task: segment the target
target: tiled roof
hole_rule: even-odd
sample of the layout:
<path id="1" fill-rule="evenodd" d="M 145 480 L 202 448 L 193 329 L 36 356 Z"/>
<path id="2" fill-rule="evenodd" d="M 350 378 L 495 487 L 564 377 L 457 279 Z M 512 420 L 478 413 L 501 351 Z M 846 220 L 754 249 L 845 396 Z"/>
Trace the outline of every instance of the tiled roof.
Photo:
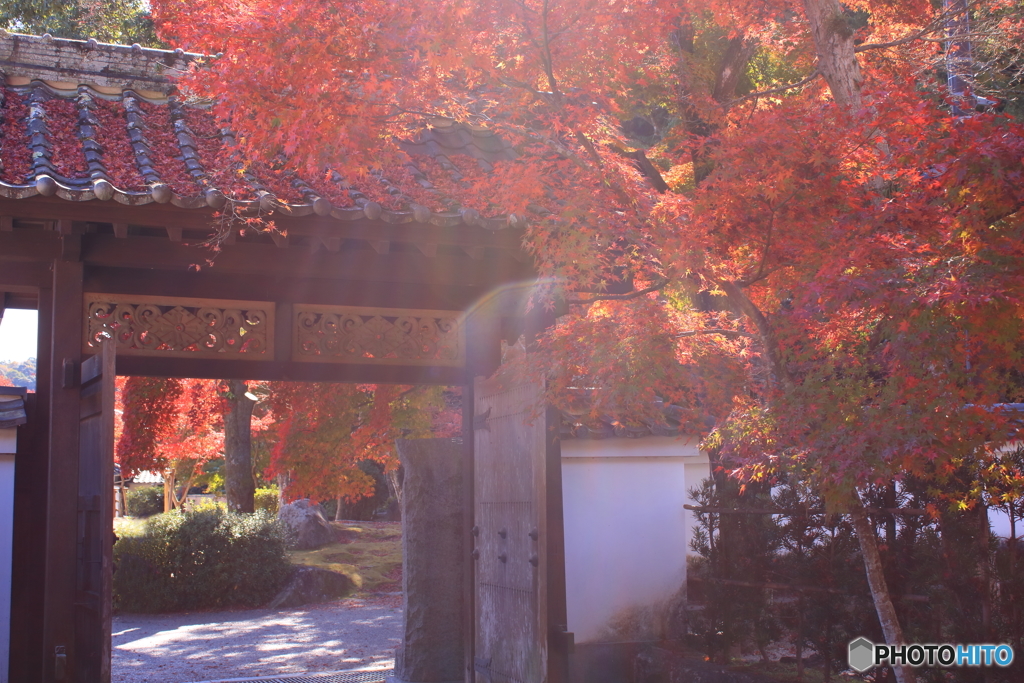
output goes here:
<path id="1" fill-rule="evenodd" d="M 560 434 L 562 439 L 573 439 L 638 438 L 652 436 L 679 436 L 685 433 L 682 423 L 684 409 L 678 406 L 662 403 L 655 405 L 663 415 L 663 423 L 651 421 L 643 424 L 628 424 L 610 416 L 602 416 L 599 420 L 594 420 L 562 410 Z"/>
<path id="2" fill-rule="evenodd" d="M 10 428 L 26 424 L 27 418 L 24 399 L 25 392 L 24 388 L 0 387 L 0 428 Z"/>
<path id="3" fill-rule="evenodd" d="M 20 199 L 37 195 L 56 196 L 69 201 L 112 201 L 130 205 L 166 203 L 185 208 L 223 208 L 229 200 L 237 211 L 274 211 L 293 216 L 318 215 L 344 220 L 371 218 L 394 223 L 477 224 L 492 231 L 508 226 L 510 218 L 482 217 L 478 211 L 451 205 L 433 183 L 459 182 L 464 174 L 490 171 L 496 161 L 515 159 L 515 151 L 494 134 L 447 120 L 436 121 L 416 139 L 403 144 L 411 163 L 356 188 L 328 168 L 320 178 L 301 178 L 281 169 L 247 163 L 238 155 L 231 130 L 220 128 L 207 105 L 188 101 L 176 92 L 168 73 L 185 68 L 195 54 L 7 33 L 0 31 L 0 197 Z"/>

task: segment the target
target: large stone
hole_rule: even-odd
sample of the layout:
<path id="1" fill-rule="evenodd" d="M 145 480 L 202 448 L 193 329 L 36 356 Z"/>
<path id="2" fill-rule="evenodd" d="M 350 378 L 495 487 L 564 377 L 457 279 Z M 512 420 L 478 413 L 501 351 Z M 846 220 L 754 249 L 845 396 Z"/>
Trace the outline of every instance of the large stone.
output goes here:
<path id="1" fill-rule="evenodd" d="M 271 609 L 296 607 L 307 604 L 323 602 L 338 599 L 349 594 L 354 586 L 352 581 L 344 575 L 326 569 L 315 567 L 297 567 L 286 585 L 267 606 Z"/>
<path id="2" fill-rule="evenodd" d="M 288 536 L 289 546 L 299 550 L 307 550 L 319 548 L 335 540 L 336 534 L 323 514 L 319 505 L 314 505 L 307 499 L 302 499 L 282 506 L 278 514 L 279 518 L 284 525 Z"/>
<path id="3" fill-rule="evenodd" d="M 463 605 L 463 537 L 462 442 L 454 439 L 397 440 L 397 448 L 404 470 L 404 482 L 402 491 L 404 616 L 402 638 L 396 656 L 395 680 L 406 683 L 435 683 L 460 682 L 464 680 Z"/>

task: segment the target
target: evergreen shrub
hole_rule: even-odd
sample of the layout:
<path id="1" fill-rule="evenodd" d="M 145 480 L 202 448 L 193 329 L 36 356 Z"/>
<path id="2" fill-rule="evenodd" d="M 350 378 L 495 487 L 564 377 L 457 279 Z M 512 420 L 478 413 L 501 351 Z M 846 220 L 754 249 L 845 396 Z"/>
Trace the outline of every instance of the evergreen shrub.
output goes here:
<path id="1" fill-rule="evenodd" d="M 274 515 L 278 514 L 279 506 L 279 492 L 277 487 L 267 487 L 265 488 L 256 488 L 254 496 L 254 505 L 256 510 L 265 510 Z"/>
<path id="2" fill-rule="evenodd" d="M 125 490 L 125 500 L 126 514 L 131 517 L 143 518 L 162 513 L 164 506 L 164 492 L 162 486 L 146 486 L 144 487 L 132 488 Z"/>
<path id="3" fill-rule="evenodd" d="M 174 511 L 149 518 L 141 535 L 120 537 L 114 548 L 113 600 L 115 609 L 124 612 L 164 612 L 231 607 L 254 607 L 273 599 L 292 569 L 286 557 L 284 534 L 280 524 L 273 514 L 262 509 L 253 514 L 228 513 L 216 506 L 190 511 Z"/>

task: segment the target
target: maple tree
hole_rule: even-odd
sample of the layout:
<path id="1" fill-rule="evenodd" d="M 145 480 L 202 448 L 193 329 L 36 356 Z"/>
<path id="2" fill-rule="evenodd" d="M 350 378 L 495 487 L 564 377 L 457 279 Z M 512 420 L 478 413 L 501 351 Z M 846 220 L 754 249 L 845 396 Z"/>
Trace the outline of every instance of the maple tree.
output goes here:
<path id="1" fill-rule="evenodd" d="M 1020 7 L 1011 1 L 930 3 L 875 0 L 761 0 L 562 2 L 555 0 L 446 0 L 433 3 L 181 0 L 156 0 L 152 6 L 160 30 L 172 43 L 224 56 L 209 60 L 184 83 L 215 100 L 215 111 L 236 131 L 242 151 L 278 173 L 298 172 L 316 183 L 335 170 L 381 204 L 470 209 L 524 228 L 523 244 L 541 275 L 535 305 L 567 304 L 569 312 L 518 365 L 549 378 L 549 399 L 568 404 L 586 386 L 593 415 L 613 414 L 624 420 L 659 419 L 651 400 L 658 396 L 685 406 L 694 429 L 716 419 L 710 440 L 738 477 L 764 479 L 783 469 L 802 476 L 833 504 L 852 512 L 886 642 L 903 641 L 878 560 L 877 544 L 859 499 L 864 487 L 911 473 L 941 480 L 968 458 L 984 458 L 1013 431 L 1009 411 L 991 408 L 1018 396 L 1022 322 L 1022 128 L 1012 117 L 990 111 L 965 117 L 978 93 L 1005 98 L 1021 73 L 1004 48 L 1022 37 Z M 406 154 L 399 143 L 442 119 L 489 127 L 511 143 L 520 156 L 484 173 L 472 159 L 452 158 L 457 175 L 427 158 Z M 960 62 L 946 60 L 945 45 L 974 40 L 1002 72 L 955 73 L 968 87 L 950 94 L 941 76 Z M 972 12 L 975 33 L 948 40 L 944 31 L 962 24 L 963 12 Z M 432 189 L 410 182 L 408 163 L 428 171 Z M 336 201 L 345 201 L 323 181 L 316 190 Z M 633 287 L 628 293 L 609 293 L 617 278 Z M 914 677 L 905 666 L 896 673 L 902 682 Z"/>
<path id="2" fill-rule="evenodd" d="M 372 385 L 274 382 L 268 400 L 278 420 L 267 436 L 273 443 L 269 472 L 285 482 L 283 494 L 286 499 L 310 498 L 315 501 L 334 499 L 351 503 L 374 493 L 374 480 L 358 466 L 362 460 L 372 460 L 382 465 L 386 474 L 395 472 L 399 465 L 395 443 L 396 438 L 450 437 L 460 434 L 461 422 L 442 401 L 442 389 L 435 387 L 408 387 L 396 385 Z"/>
<path id="3" fill-rule="evenodd" d="M 219 419 L 223 400 L 216 382 L 192 379 L 188 380 L 142 377 L 119 377 L 117 399 L 120 418 L 116 424 L 116 460 L 120 464 L 122 476 L 128 478 L 146 470 L 162 473 L 164 484 L 164 511 L 182 507 L 192 484 L 202 472 L 202 465 L 222 453 L 224 446 L 223 429 Z"/>

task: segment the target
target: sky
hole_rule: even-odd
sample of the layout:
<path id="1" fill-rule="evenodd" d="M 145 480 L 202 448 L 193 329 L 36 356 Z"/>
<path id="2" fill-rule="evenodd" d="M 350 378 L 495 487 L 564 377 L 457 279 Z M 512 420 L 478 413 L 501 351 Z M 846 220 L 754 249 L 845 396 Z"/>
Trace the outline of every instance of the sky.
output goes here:
<path id="1" fill-rule="evenodd" d="M 8 309 L 3 313 L 3 317 L 0 323 L 0 361 L 23 361 L 31 357 L 35 357 L 37 350 L 37 312 L 33 310 Z"/>

